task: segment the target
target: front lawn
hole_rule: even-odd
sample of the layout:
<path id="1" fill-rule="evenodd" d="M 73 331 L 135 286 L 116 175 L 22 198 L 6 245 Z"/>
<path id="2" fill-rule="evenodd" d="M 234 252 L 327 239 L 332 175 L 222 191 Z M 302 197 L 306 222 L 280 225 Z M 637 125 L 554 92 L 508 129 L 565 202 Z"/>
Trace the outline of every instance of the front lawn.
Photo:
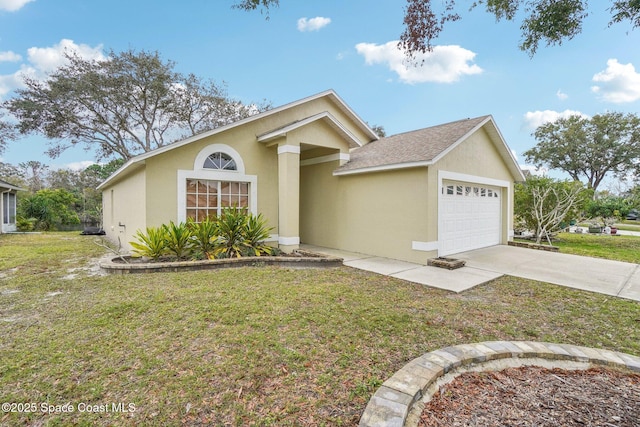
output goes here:
<path id="1" fill-rule="evenodd" d="M 558 240 L 554 241 L 553 245 L 559 247 L 561 252 L 565 253 L 609 259 L 634 263 L 640 263 L 640 237 L 632 236 L 577 233 L 558 233 Z"/>
<path id="2" fill-rule="evenodd" d="M 103 250 L 92 244 L 93 238 L 66 233 L 0 236 L 0 394 L 2 402 L 35 403 L 36 413 L 0 412 L 0 425 L 310 425 L 355 425 L 375 389 L 410 359 L 448 345 L 489 340 L 533 340 L 562 342 L 640 354 L 640 303 L 541 283 L 506 277 L 458 295 L 346 267 L 326 270 L 274 268 L 247 268 L 181 273 L 117 276 L 99 276 L 90 268 Z M 61 413 L 67 403 L 75 412 Z"/>

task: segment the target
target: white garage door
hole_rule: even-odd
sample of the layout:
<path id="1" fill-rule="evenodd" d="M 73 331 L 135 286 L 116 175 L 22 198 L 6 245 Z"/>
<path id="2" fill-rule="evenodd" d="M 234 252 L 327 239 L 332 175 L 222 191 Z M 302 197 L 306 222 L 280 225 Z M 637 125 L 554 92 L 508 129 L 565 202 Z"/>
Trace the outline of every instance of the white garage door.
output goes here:
<path id="1" fill-rule="evenodd" d="M 444 181 L 440 196 L 439 223 L 439 235 L 440 247 L 439 256 L 447 255 L 499 244 L 501 233 L 501 209 L 502 197 L 500 188 L 484 185 L 464 182 Z"/>

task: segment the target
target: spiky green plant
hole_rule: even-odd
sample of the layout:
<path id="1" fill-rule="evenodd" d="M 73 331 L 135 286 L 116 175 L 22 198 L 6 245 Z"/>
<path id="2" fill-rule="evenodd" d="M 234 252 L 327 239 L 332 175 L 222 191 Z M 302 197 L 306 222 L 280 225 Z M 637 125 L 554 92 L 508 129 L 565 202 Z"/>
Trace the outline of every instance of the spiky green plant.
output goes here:
<path id="1" fill-rule="evenodd" d="M 138 230 L 134 236 L 137 241 L 131 241 L 130 244 L 132 247 L 135 254 L 151 258 L 155 261 L 167 252 L 166 231 L 165 227 L 147 227 L 145 232 Z"/>
<path id="2" fill-rule="evenodd" d="M 214 246 L 213 254 L 217 258 L 226 258 L 241 257 L 246 250 L 247 246 L 245 235 L 245 227 L 247 220 L 247 215 L 242 209 L 232 208 L 227 208 L 223 211 L 221 216 L 217 218 L 217 235 L 213 242 Z"/>
<path id="3" fill-rule="evenodd" d="M 206 218 L 206 219 L 198 223 L 190 219 L 187 223 L 192 232 L 193 249 L 204 255 L 213 253 L 214 247 L 214 241 L 217 234 L 217 221 Z"/>
<path id="4" fill-rule="evenodd" d="M 245 234 L 246 244 L 250 252 L 255 256 L 270 255 L 273 253 L 274 248 L 264 243 L 270 236 L 270 232 L 274 227 L 267 227 L 267 220 L 260 214 L 257 215 L 249 214 L 246 221 L 245 228 Z"/>
<path id="5" fill-rule="evenodd" d="M 168 225 L 162 225 L 165 230 L 166 248 L 169 252 L 173 254 L 179 259 L 184 259 L 189 254 L 192 244 L 191 238 L 192 234 L 190 227 L 188 227 L 186 223 L 175 224 L 172 220 Z"/>

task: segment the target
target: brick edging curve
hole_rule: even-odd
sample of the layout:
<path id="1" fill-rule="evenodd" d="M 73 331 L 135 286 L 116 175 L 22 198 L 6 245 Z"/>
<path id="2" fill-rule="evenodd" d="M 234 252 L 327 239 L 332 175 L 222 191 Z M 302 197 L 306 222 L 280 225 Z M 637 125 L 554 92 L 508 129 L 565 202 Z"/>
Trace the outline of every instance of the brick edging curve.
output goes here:
<path id="1" fill-rule="evenodd" d="M 457 345 L 444 348 L 425 354 L 411 361 L 398 371 L 381 386 L 371 398 L 360 420 L 359 427 L 394 427 L 403 427 L 412 408 L 427 393 L 430 386 L 447 373 L 457 368 L 503 359 L 540 359 L 575 362 L 588 364 L 610 366 L 640 373 L 640 357 L 624 353 L 565 344 L 525 341 L 491 341 L 478 343 Z"/>

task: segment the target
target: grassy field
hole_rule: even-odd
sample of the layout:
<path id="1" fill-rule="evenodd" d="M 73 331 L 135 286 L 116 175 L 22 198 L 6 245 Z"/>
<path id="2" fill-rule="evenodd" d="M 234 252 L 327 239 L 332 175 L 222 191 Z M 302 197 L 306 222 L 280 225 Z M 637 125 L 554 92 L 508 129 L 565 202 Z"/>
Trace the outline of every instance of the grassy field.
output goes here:
<path id="1" fill-rule="evenodd" d="M 426 352 L 449 345 L 488 340 L 536 340 L 568 343 L 640 354 L 640 303 L 509 277 L 502 278 L 459 295 L 345 267 L 326 270 L 297 270 L 282 268 L 245 268 L 214 271 L 122 276 L 96 275 L 95 260 L 104 251 L 92 243 L 93 238 L 64 233 L 37 235 L 0 235 L 0 394 L 2 402 L 33 404 L 34 413 L 1 412 L 0 425 L 152 425 L 161 426 L 184 425 L 355 425 L 375 389 L 406 362 Z"/>
<path id="2" fill-rule="evenodd" d="M 609 259 L 629 262 L 634 263 L 640 263 L 640 238 L 633 236 L 625 236 L 594 234 L 559 233 L 557 240 L 553 242 L 554 246 L 560 247 L 560 252 Z"/>

